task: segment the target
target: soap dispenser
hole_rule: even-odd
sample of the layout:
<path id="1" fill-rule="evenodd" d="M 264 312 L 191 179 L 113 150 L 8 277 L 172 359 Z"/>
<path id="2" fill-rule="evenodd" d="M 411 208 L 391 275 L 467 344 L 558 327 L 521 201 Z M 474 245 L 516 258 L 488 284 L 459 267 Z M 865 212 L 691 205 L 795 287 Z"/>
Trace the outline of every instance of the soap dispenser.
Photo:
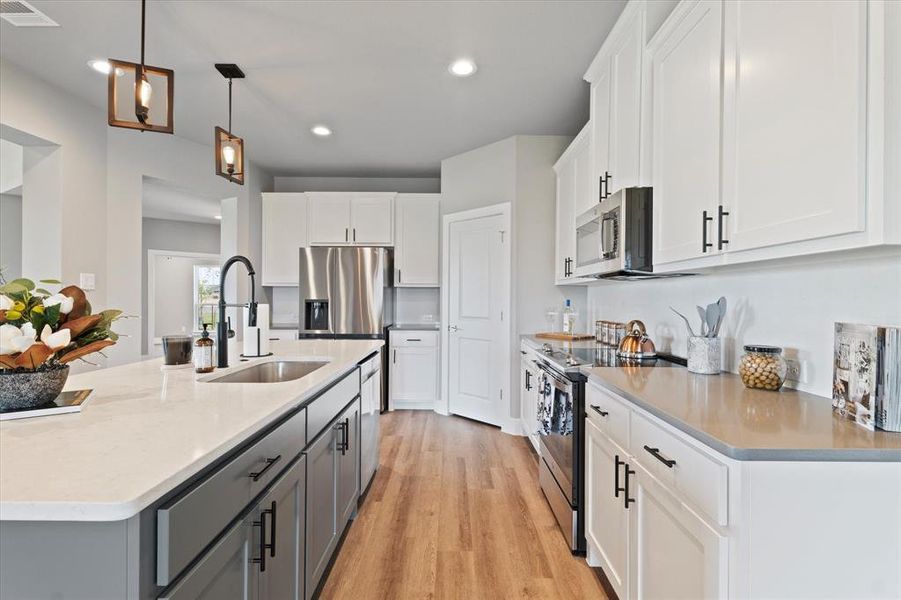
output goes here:
<path id="1" fill-rule="evenodd" d="M 195 342 L 194 363 L 196 373 L 208 373 L 214 371 L 213 352 L 213 348 L 214 344 L 207 329 L 208 324 L 204 322 L 201 337 Z"/>

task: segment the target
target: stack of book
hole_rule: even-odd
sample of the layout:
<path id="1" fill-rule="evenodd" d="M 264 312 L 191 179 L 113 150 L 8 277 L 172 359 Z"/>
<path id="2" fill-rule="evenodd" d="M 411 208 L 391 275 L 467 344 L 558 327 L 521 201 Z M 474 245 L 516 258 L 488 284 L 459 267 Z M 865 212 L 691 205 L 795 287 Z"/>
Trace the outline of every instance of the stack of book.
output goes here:
<path id="1" fill-rule="evenodd" d="M 901 433 L 901 327 L 886 327 L 845 323 L 835 323 L 833 395 L 833 408 L 840 416 L 851 419 L 870 430 L 877 428 Z"/>

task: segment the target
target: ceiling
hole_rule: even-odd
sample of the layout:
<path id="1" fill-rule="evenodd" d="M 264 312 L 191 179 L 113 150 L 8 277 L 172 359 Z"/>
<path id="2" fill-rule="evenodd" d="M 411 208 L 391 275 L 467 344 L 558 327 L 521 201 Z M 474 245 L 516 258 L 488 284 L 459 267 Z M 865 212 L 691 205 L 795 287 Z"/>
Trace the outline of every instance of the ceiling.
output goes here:
<path id="1" fill-rule="evenodd" d="M 142 217 L 149 218 L 188 221 L 210 224 L 221 224 L 215 217 L 221 214 L 221 199 L 176 186 L 166 181 L 160 179 L 144 176 L 142 190 Z"/>
<path id="2" fill-rule="evenodd" d="M 227 126 L 227 83 L 213 67 L 214 62 L 236 62 L 248 77 L 234 84 L 233 132 L 245 138 L 248 158 L 275 175 L 390 177 L 437 176 L 443 158 L 516 134 L 575 134 L 588 119 L 588 85 L 581 78 L 625 4 L 625 0 L 537 1 L 335 1 L 331 2 L 148 0 L 146 64 L 175 69 L 175 134 L 210 145 L 215 125 Z M 0 56 L 105 109 L 105 77 L 87 68 L 86 61 L 97 58 L 139 59 L 140 4 L 137 0 L 29 1 L 61 26 L 31 29 L 0 22 Z M 474 59 L 479 71 L 469 78 L 452 77 L 446 67 L 460 56 Z M 329 139 L 312 136 L 310 126 L 325 123 L 335 132 Z"/>

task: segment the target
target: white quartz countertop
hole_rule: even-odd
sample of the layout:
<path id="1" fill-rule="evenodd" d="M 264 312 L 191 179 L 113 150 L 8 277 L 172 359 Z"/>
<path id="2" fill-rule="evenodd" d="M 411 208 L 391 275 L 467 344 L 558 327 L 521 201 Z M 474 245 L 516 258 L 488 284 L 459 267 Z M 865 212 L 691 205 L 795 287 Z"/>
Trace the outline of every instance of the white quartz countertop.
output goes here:
<path id="1" fill-rule="evenodd" d="M 194 374 L 193 368 L 161 371 L 161 358 L 70 376 L 66 390 L 94 388 L 81 412 L 0 422 L 0 520 L 73 521 L 115 521 L 130 518 L 352 369 L 361 360 L 384 344 L 383 340 L 302 340 L 271 342 L 275 358 L 329 360 L 328 364 L 298 380 L 276 383 L 217 383 L 197 381 L 211 376 Z M 216 369 L 214 375 L 236 370 L 273 357 L 245 362 L 232 358 L 229 370 Z"/>

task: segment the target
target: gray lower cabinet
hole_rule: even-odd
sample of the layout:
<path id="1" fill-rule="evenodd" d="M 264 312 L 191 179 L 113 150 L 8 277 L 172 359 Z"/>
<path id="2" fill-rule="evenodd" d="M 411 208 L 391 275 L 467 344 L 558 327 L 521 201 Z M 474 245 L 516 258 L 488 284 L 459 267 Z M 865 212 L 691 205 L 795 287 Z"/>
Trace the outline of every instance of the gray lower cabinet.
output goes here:
<path id="1" fill-rule="evenodd" d="M 304 584 L 303 553 L 305 538 L 305 511 L 306 457 L 301 455 L 297 461 L 258 504 L 253 512 L 255 524 L 260 523 L 254 530 L 257 553 L 252 560 L 259 571 L 259 600 L 300 600 L 304 598 Z"/>
<path id="2" fill-rule="evenodd" d="M 309 446 L 305 452 L 308 467 L 307 478 L 306 512 L 307 518 L 306 541 L 306 599 L 312 598 L 348 521 L 353 516 L 359 496 L 359 400 L 354 400 Z"/>
<path id="3" fill-rule="evenodd" d="M 250 516 L 232 527 L 187 574 L 181 581 L 160 598 L 166 600 L 253 600 L 257 598 L 257 567 L 252 563 L 253 547 L 253 520 Z"/>
<path id="4" fill-rule="evenodd" d="M 306 457 L 300 456 L 274 484 L 270 490 L 251 510 L 247 516 L 229 530 L 226 534 L 188 573 L 176 586 L 161 598 L 172 600 L 205 599 L 214 600 L 297 600 L 303 597 L 302 544 L 305 523 L 304 512 Z"/>

